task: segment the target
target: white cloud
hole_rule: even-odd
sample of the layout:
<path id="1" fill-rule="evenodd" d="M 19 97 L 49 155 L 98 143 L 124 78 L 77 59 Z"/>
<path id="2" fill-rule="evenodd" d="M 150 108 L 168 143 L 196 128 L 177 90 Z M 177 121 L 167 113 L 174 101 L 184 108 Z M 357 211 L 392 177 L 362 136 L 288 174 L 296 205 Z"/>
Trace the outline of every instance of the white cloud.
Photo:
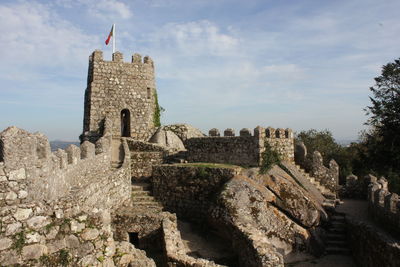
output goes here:
<path id="1" fill-rule="evenodd" d="M 150 37 L 153 44 L 162 47 L 169 46 L 167 47 L 176 49 L 185 55 L 195 56 L 208 55 L 221 56 L 231 54 L 236 51 L 236 49 L 239 43 L 239 39 L 226 33 L 222 33 L 218 26 L 211 22 L 206 20 L 201 21 L 197 21 L 185 23 L 169 23 L 165 25 L 159 30 L 152 34 Z"/>
<path id="2" fill-rule="evenodd" d="M 97 43 L 97 37 L 85 34 L 81 29 L 62 19 L 47 6 L 31 2 L 24 2 L 13 5 L 6 5 L 0 6 L 0 26 L 2 30 L 0 37 L 0 56 L 2 59 L 1 67 L 10 71 L 13 67 L 21 72 L 21 68 L 36 66 L 44 68 L 51 66 L 76 66 L 76 63 L 87 57 L 95 43 Z M 7 74 L 13 76 L 11 71 Z"/>
<path id="3" fill-rule="evenodd" d="M 105 21 L 110 21 L 108 20 L 114 21 L 120 18 L 124 19 L 128 19 L 132 17 L 132 12 L 128 5 L 121 1 L 115 0 L 56 0 L 55 4 L 64 8 L 84 8 L 88 14 L 96 18 L 97 19 L 101 19 Z"/>
<path id="4" fill-rule="evenodd" d="M 97 0 L 91 1 L 93 0 L 86 1 L 88 0 L 81 0 L 88 5 L 88 12 L 93 16 L 107 20 L 111 19 L 115 20 L 118 18 L 127 19 L 132 17 L 132 13 L 129 7 L 124 3 L 120 1 L 114 0 Z"/>

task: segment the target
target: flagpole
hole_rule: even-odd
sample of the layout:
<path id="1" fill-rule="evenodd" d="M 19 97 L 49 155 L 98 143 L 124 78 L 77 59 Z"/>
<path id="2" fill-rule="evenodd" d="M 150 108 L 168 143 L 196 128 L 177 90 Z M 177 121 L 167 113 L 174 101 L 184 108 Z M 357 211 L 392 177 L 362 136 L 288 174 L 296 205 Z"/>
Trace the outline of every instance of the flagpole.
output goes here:
<path id="1" fill-rule="evenodd" d="M 115 28 L 115 22 L 113 25 L 113 34 L 112 38 L 113 42 L 113 53 L 115 53 L 116 49 L 116 43 Z"/>

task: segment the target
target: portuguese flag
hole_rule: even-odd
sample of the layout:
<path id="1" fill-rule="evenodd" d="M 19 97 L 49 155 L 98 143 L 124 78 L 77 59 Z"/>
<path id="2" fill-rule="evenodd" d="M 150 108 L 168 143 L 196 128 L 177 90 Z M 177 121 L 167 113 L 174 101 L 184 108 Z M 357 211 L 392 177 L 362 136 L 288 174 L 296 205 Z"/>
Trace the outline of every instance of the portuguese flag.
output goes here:
<path id="1" fill-rule="evenodd" d="M 108 45 L 111 38 L 112 36 L 113 38 L 114 26 L 115 25 L 113 25 L 109 34 L 105 42 L 106 45 Z"/>

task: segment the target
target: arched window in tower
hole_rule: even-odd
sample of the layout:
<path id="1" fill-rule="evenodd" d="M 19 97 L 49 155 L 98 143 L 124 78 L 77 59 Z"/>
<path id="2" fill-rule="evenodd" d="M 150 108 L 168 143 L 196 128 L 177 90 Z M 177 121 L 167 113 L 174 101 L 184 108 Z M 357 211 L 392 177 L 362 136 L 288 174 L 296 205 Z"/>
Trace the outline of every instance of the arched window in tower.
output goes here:
<path id="1" fill-rule="evenodd" d="M 121 112 L 121 136 L 124 137 L 129 137 L 131 136 L 130 117 L 130 111 L 127 109 L 123 109 Z"/>
<path id="2" fill-rule="evenodd" d="M 151 90 L 148 86 L 147 88 L 147 99 L 150 99 L 151 97 Z"/>

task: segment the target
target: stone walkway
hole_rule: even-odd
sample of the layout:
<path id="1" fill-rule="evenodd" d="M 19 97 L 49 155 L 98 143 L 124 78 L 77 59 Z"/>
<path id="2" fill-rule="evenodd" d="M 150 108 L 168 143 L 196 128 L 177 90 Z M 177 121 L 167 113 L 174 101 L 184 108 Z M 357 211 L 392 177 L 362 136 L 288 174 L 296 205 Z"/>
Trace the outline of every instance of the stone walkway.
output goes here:
<path id="1" fill-rule="evenodd" d="M 291 255 L 289 260 L 285 264 L 285 266 L 302 267 L 354 267 L 356 266 L 351 256 L 352 255 L 325 255 L 319 258 L 316 258 L 310 255 L 300 253 L 296 255 Z M 367 201 L 363 200 L 344 199 L 341 204 L 337 206 L 335 210 L 336 212 L 345 214 L 346 216 L 350 216 L 359 220 L 369 221 L 368 216 L 368 206 Z"/>

